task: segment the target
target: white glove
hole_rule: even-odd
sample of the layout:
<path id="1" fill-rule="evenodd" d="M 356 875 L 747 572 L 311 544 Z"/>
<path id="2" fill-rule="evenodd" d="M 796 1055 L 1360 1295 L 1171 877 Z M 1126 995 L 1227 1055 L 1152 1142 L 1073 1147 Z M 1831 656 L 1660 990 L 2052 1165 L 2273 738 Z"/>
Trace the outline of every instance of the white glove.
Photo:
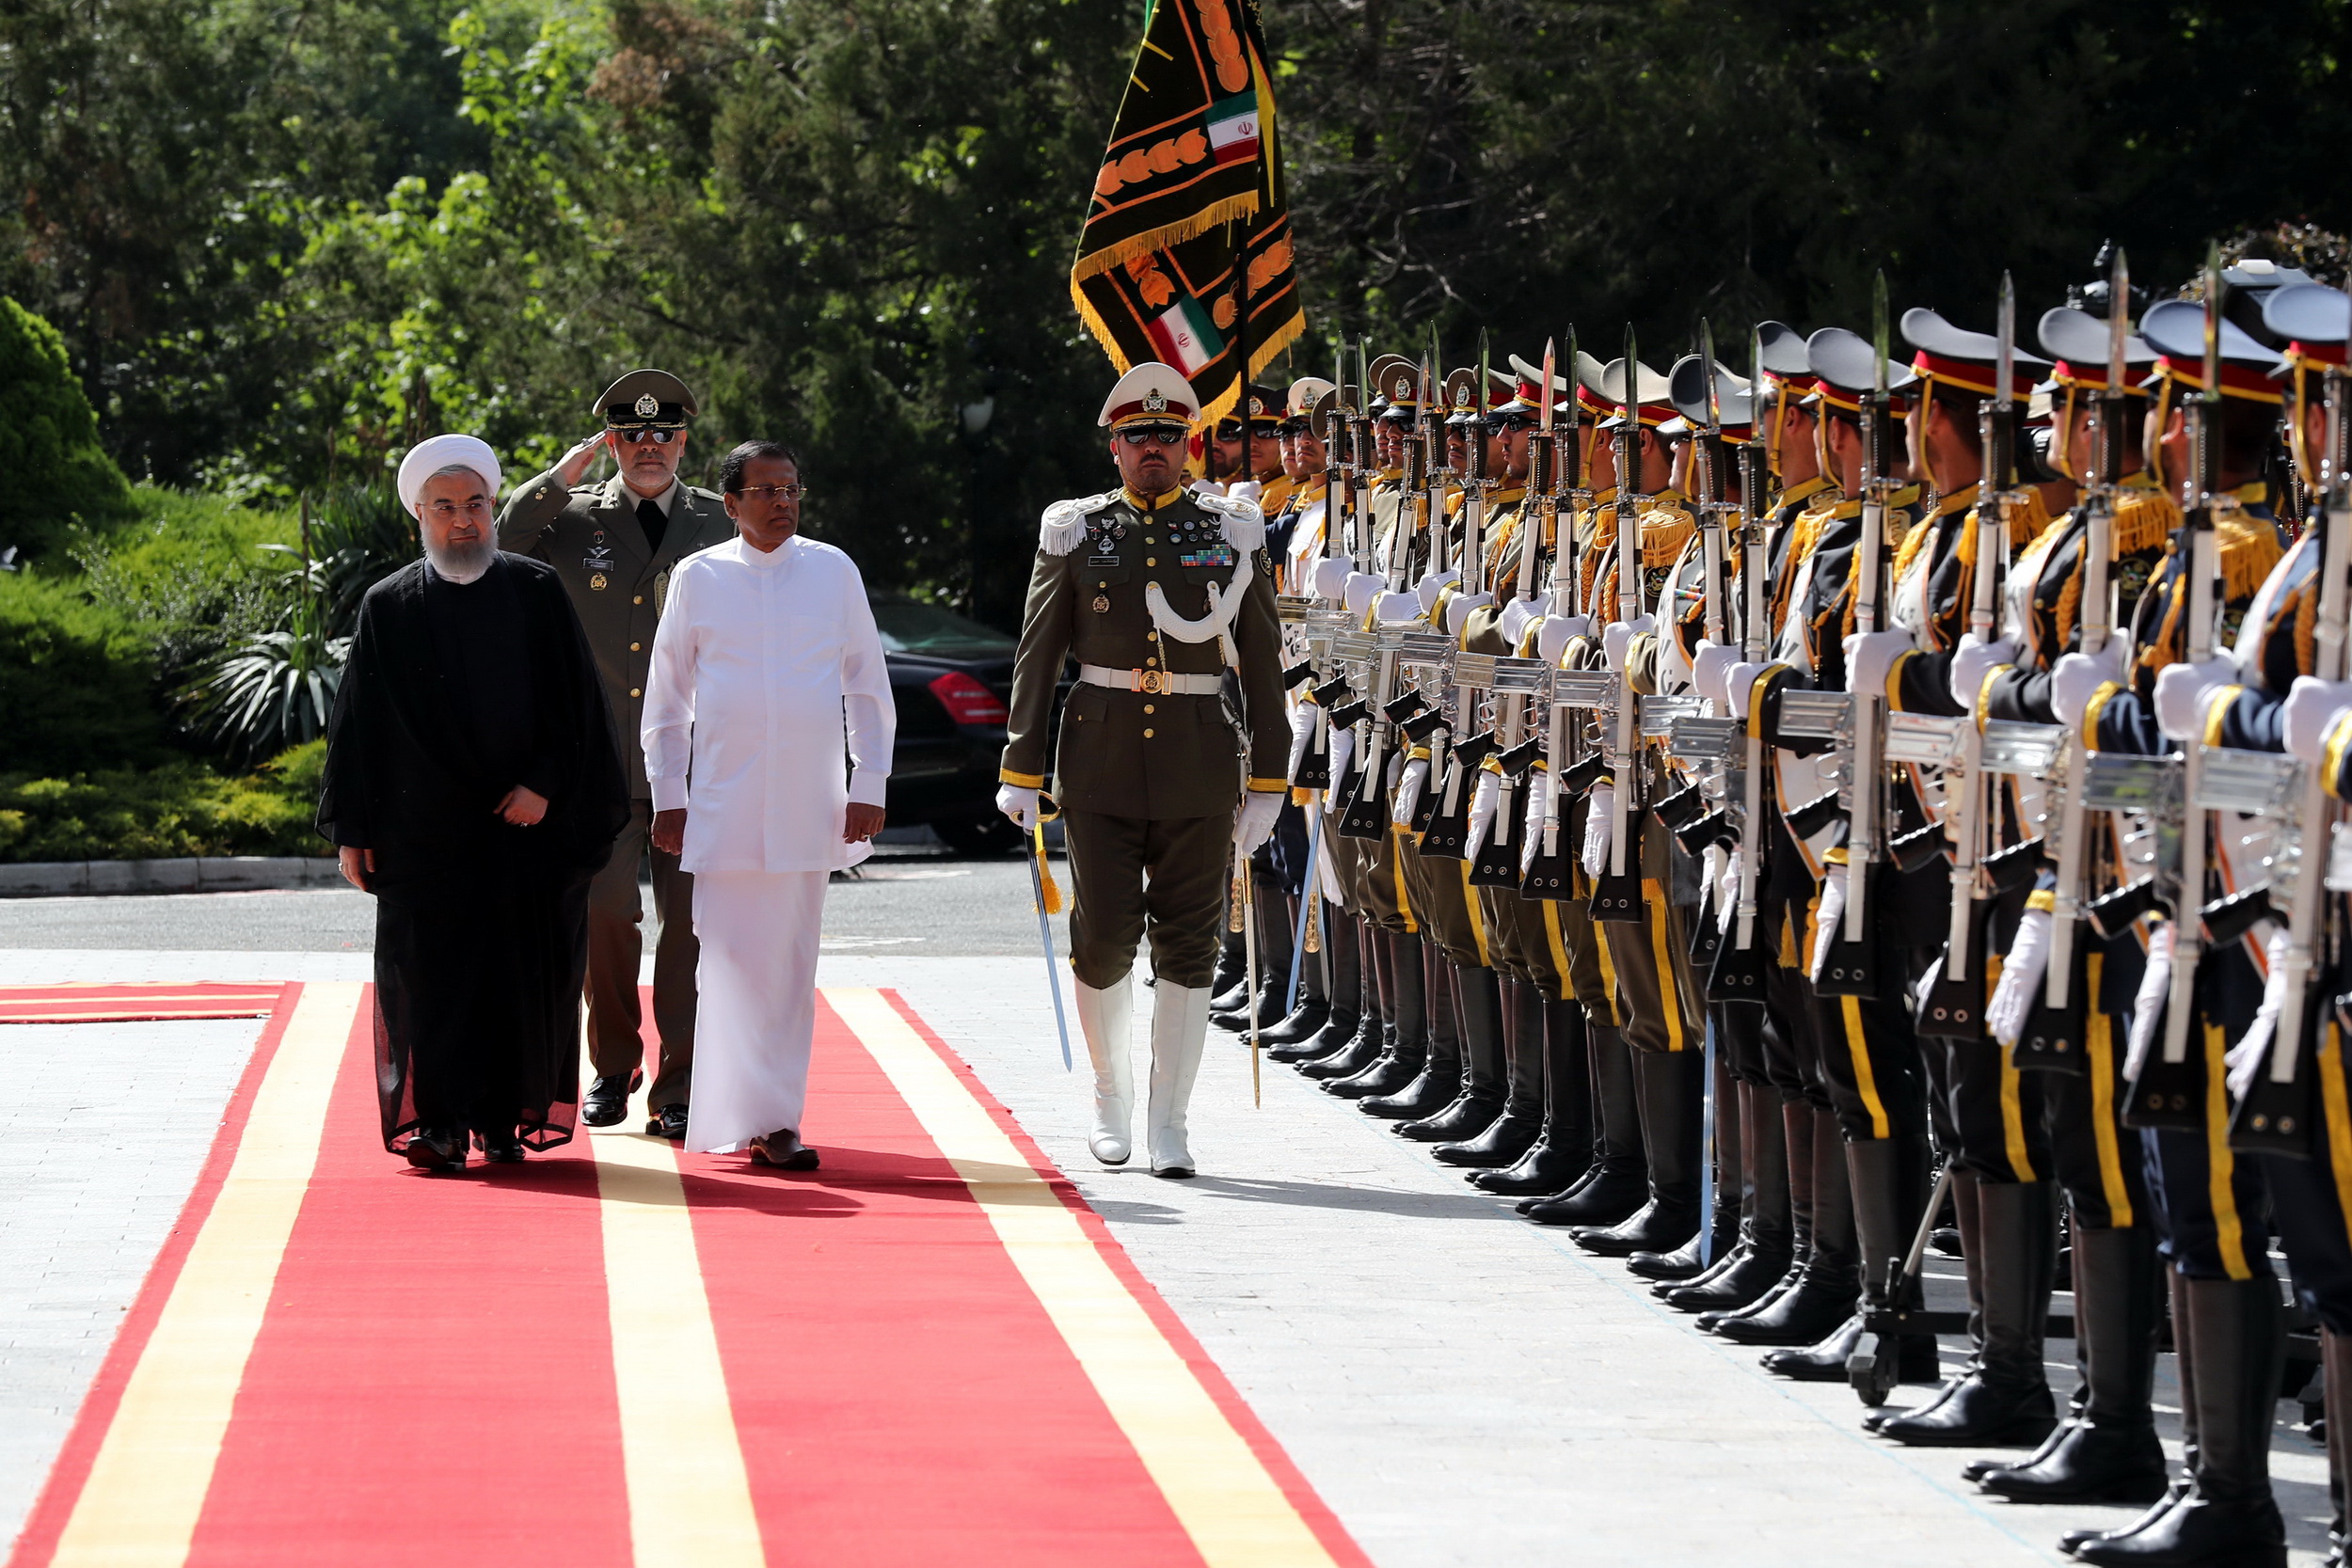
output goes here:
<path id="1" fill-rule="evenodd" d="M 1557 783 L 1548 771 L 1533 771 L 1530 777 L 1528 813 L 1525 818 L 1528 827 L 1523 838 L 1520 858 L 1520 867 L 1523 878 L 1541 849 L 1543 835 L 1543 821 Z"/>
<path id="2" fill-rule="evenodd" d="M 1424 616 L 1432 610 L 1445 587 L 1459 580 L 1459 571 L 1450 569 L 1442 573 L 1425 573 L 1415 589 L 1421 612 Z"/>
<path id="3" fill-rule="evenodd" d="M 1266 842 L 1273 832 L 1286 797 L 1284 791 L 1250 791 L 1246 793 L 1237 816 L 1233 840 L 1239 852 L 1245 859 Z"/>
<path id="4" fill-rule="evenodd" d="M 1376 595 L 1385 591 L 1386 579 L 1378 575 L 1351 572 L 1345 581 L 1343 592 L 1343 605 L 1349 613 L 1359 616 L 1373 604 Z"/>
<path id="5" fill-rule="evenodd" d="M 2274 1037 L 2285 999 L 2287 957 L 2292 939 L 2285 929 L 2274 930 L 2266 942 L 2266 976 L 2263 1000 L 2251 1023 L 2238 1042 L 2225 1053 L 2226 1081 L 2233 1101 L 2242 1100 L 2252 1085 L 2265 1049 Z"/>
<path id="6" fill-rule="evenodd" d="M 1915 646 L 1909 633 L 1898 630 L 1854 635 L 1844 639 L 1844 651 L 1849 676 L 1849 691 L 1883 694 L 1889 673 L 1901 655 L 1914 651 Z"/>
<path id="7" fill-rule="evenodd" d="M 1710 842 L 1703 850 L 1701 856 L 1700 883 L 1701 901 L 1704 906 L 1711 897 L 1720 878 L 1724 852 L 1720 844 Z"/>
<path id="8" fill-rule="evenodd" d="M 1692 663 L 1692 685 L 1698 696 L 1721 705 L 1727 705 L 1729 700 L 1725 689 L 1725 676 L 1733 666 L 1740 661 L 1740 649 L 1735 646 L 1722 645 L 1703 640 L 1698 645 Z"/>
<path id="9" fill-rule="evenodd" d="M 1380 593 L 1375 602 L 1375 619 L 1384 625 L 1410 625 L 1419 621 L 1424 613 L 1424 607 L 1418 594 L 1408 591 Z"/>
<path id="10" fill-rule="evenodd" d="M 1263 494 L 1263 486 L 1256 480 L 1243 480 L 1227 483 L 1226 492 L 1227 497 L 1257 501 Z"/>
<path id="11" fill-rule="evenodd" d="M 1477 609 L 1493 604 L 1492 593 L 1480 593 L 1472 594 L 1461 594 L 1449 601 L 1444 629 L 1449 636 L 1458 637 L 1470 613 Z"/>
<path id="12" fill-rule="evenodd" d="M 1608 863 L 1613 822 L 1614 789 L 1612 784 L 1596 784 L 1588 793 L 1588 804 L 1581 860 L 1587 875 L 1596 878 L 1601 875 Z"/>
<path id="13" fill-rule="evenodd" d="M 1353 726 L 1335 726 L 1330 736 L 1329 775 L 1334 788 L 1344 779 L 1355 743 L 1355 730 Z"/>
<path id="14" fill-rule="evenodd" d="M 1467 858 L 1474 860 L 1490 829 L 1499 807 L 1500 778 L 1497 774 L 1481 770 L 1474 791 L 1469 817 L 1469 833 L 1465 852 Z"/>
<path id="15" fill-rule="evenodd" d="M 2049 699 L 2056 719 L 2070 729 L 2077 727 L 2092 698 L 2103 685 L 2123 682 L 2124 672 L 2122 643 L 2111 640 L 2097 657 L 2074 652 L 2062 657 L 2053 668 Z"/>
<path id="16" fill-rule="evenodd" d="M 2134 1002 L 2125 1069 L 2126 1079 L 2137 1079 L 2155 1041 L 2169 990 L 2174 928 L 2169 921 L 2155 926 L 2148 941 L 2145 970 Z"/>
<path id="17" fill-rule="evenodd" d="M 2327 682 L 2312 676 L 2300 676 L 2294 682 L 2282 709 L 2284 750 L 2316 768 L 2324 764 L 2326 736 L 2335 719 L 2352 705 L 2352 682 Z"/>
<path id="18" fill-rule="evenodd" d="M 1744 722 L 1750 711 L 1756 680 L 1769 666 L 1763 663 L 1738 662 L 1732 665 L 1725 673 L 1724 681 L 1727 704 L 1734 718 Z"/>
<path id="19" fill-rule="evenodd" d="M 1300 703 L 1292 714 L 1292 737 L 1285 778 L 1295 781 L 1314 736 L 1322 709 L 1311 703 Z"/>
<path id="20" fill-rule="evenodd" d="M 1415 758 L 1406 763 L 1399 781 L 1391 810 L 1391 819 L 1398 826 L 1409 826 L 1420 795 L 1427 781 L 1431 764 L 1429 758 Z"/>
<path id="21" fill-rule="evenodd" d="M 2019 653 L 2019 643 L 2006 639 L 1986 642 L 1978 641 L 1975 633 L 1963 633 L 1949 669 L 1949 683 L 1952 696 L 1964 711 L 1974 714 L 1986 675 L 2001 665 L 2014 664 Z"/>
<path id="22" fill-rule="evenodd" d="M 1515 599 L 1505 605 L 1498 621 L 1499 629 L 1506 641 L 1515 649 L 1518 644 L 1528 623 L 1534 616 L 1534 601 Z"/>
<path id="23" fill-rule="evenodd" d="M 1537 633 L 1537 656 L 1548 666 L 1556 668 L 1560 656 L 1574 634 L 1574 617 L 1548 616 L 1539 626 Z"/>
<path id="24" fill-rule="evenodd" d="M 2217 689 L 2234 682 L 2239 674 L 2235 661 L 2227 655 L 2218 653 L 2201 664 L 2176 663 L 2166 667 L 2157 676 L 2154 690 L 2154 707 L 2159 727 L 2168 737 L 2182 743 L 2202 741 L 2209 696 Z"/>
<path id="25" fill-rule="evenodd" d="M 1352 564 L 1346 557 L 1327 557 L 1315 562 L 1311 582 L 1313 595 L 1319 599 L 1338 601 L 1343 598 L 1348 579 L 1352 574 Z"/>
<path id="26" fill-rule="evenodd" d="M 1630 623 L 1612 622 L 1603 633 L 1603 648 L 1608 669 L 1622 674 L 1630 642 L 1635 636 L 1653 631 L 1657 625 L 1655 615 L 1644 614 Z"/>
<path id="27" fill-rule="evenodd" d="M 1734 932 L 1737 916 L 1743 857 L 1740 847 L 1736 847 L 1726 851 L 1717 890 L 1717 916 L 1718 931 L 1728 937 Z"/>
<path id="28" fill-rule="evenodd" d="M 1037 820 L 1040 790 L 1006 784 L 999 786 L 995 799 L 996 808 L 1021 829 L 1027 831 Z"/>
<path id="29" fill-rule="evenodd" d="M 1827 866 L 1816 913 L 1816 934 L 1810 958 L 1809 975 L 1818 983 L 1831 947 L 1839 939 L 1848 899 L 1850 870 L 1844 863 Z"/>
<path id="30" fill-rule="evenodd" d="M 2048 911 L 2028 909 L 2025 913 L 2007 955 L 1987 1012 L 1987 1022 L 1995 1038 L 2006 1047 L 2015 1045 L 2042 990 L 2050 955 L 2052 917 Z"/>

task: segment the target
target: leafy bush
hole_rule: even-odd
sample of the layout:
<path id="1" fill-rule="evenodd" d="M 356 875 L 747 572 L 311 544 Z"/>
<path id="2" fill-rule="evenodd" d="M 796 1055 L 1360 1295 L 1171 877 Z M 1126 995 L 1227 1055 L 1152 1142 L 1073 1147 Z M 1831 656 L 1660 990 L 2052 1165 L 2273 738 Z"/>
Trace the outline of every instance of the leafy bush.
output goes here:
<path id="1" fill-rule="evenodd" d="M 0 429 L 0 456 L 4 456 L 9 482 L 0 488 L 0 548 L 14 546 L 23 558 L 40 560 L 55 552 L 76 519 L 92 524 L 112 521 L 129 508 L 129 488 L 120 471 L 101 446 L 95 414 L 69 365 L 62 338 L 52 325 L 8 298 L 0 297 L 0 387 L 8 388 L 8 420 Z"/>
<path id="2" fill-rule="evenodd" d="M 73 583 L 27 573 L 0 574 L 0 714 L 6 714 L 5 766 L 59 775 L 98 768 L 154 766 L 174 754 L 172 728 L 155 702 L 155 667 L 151 649 L 137 628 L 112 605 L 89 600 Z"/>
<path id="3" fill-rule="evenodd" d="M 252 511 L 215 496 L 139 485 L 132 493 L 132 519 L 112 530 L 79 529 L 68 552 L 82 576 L 63 578 L 91 602 L 119 616 L 147 646 L 158 681 L 174 686 L 195 664 L 233 641 L 280 624 L 285 614 L 284 566 L 273 551 L 298 539 L 294 514 Z"/>
<path id="4" fill-rule="evenodd" d="M 243 854 L 323 855 L 332 852 L 312 828 L 326 743 L 318 741 L 286 752 L 248 777 L 224 777 L 197 763 L 182 761 L 146 771 L 108 769 L 59 778 L 0 773 L 0 862 L 162 858 Z"/>

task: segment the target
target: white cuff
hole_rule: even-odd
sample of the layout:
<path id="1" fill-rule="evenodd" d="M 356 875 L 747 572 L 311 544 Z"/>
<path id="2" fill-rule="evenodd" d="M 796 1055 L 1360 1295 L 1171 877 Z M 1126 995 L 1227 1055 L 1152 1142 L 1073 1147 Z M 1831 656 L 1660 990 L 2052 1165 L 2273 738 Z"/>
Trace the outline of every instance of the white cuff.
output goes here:
<path id="1" fill-rule="evenodd" d="M 887 771 L 859 767 L 852 769 L 848 788 L 848 800 L 851 803 L 882 806 L 886 803 L 886 791 L 889 775 Z"/>
<path id="2" fill-rule="evenodd" d="M 654 810 L 658 812 L 672 810 L 686 809 L 689 804 L 689 780 L 683 777 L 672 778 L 654 777 L 650 779 Z"/>

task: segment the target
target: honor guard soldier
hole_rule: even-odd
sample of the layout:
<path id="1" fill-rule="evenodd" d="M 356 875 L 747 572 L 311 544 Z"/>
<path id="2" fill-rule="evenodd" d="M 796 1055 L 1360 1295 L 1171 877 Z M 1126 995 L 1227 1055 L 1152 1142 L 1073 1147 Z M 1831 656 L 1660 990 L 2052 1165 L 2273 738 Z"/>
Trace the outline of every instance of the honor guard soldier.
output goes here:
<path id="1" fill-rule="evenodd" d="M 1284 798 L 1288 741 L 1272 570 L 1255 502 L 1180 489 L 1183 451 L 1200 405 L 1189 384 L 1171 367 L 1146 362 L 1118 380 L 1100 414 L 1123 486 L 1045 510 L 1016 662 L 998 805 L 1021 828 L 1033 826 L 1051 767 L 1074 888 L 1070 926 L 1077 1009 L 1095 1075 L 1091 1152 L 1106 1165 L 1130 1158 L 1132 1077 L 1127 1058 L 1133 964 L 1138 941 L 1149 938 L 1155 978 L 1146 1140 L 1154 1176 L 1191 1177 L 1185 1109 L 1205 1038 L 1228 874 L 1270 834 Z M 1056 686 L 1070 657 L 1080 666 L 1050 764 L 1047 753 Z M 1243 711 L 1239 734 L 1221 696 L 1226 670 L 1236 672 Z"/>
<path id="2" fill-rule="evenodd" d="M 683 557 L 731 539 L 736 532 L 718 494 L 683 483 L 677 478 L 697 401 L 681 379 L 664 371 L 640 368 L 616 380 L 592 405 L 604 428 L 574 447 L 550 469 L 514 490 L 497 524 L 498 546 L 554 565 L 587 634 L 612 709 L 632 801 L 630 818 L 590 892 L 588 982 L 589 1050 L 595 1075 L 580 1115 L 592 1126 L 617 1124 L 644 1073 L 639 983 L 641 951 L 639 870 L 649 847 L 652 803 L 640 739 L 641 712 L 655 637 L 672 570 Z M 695 1023 L 698 949 L 692 927 L 692 880 L 675 857 L 653 848 L 650 863 L 660 928 L 652 989 L 660 1052 L 647 1100 L 650 1132 L 675 1140 L 685 1137 Z M 599 485 L 580 483 L 598 454 L 610 451 L 619 471 Z"/>

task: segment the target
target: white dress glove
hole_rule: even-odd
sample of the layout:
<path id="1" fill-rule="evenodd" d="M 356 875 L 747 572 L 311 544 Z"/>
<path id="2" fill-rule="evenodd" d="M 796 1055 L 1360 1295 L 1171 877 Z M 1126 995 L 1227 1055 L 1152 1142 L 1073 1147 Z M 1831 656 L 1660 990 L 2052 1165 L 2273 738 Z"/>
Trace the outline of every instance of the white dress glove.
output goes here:
<path id="1" fill-rule="evenodd" d="M 1502 637 L 1515 650 L 1518 646 L 1529 622 L 1534 615 L 1534 601 L 1515 599 L 1505 605 L 1498 620 L 1499 628 Z"/>
<path id="2" fill-rule="evenodd" d="M 1409 591 L 1380 593 L 1375 600 L 1375 616 L 1379 623 L 1391 626 L 1415 624 L 1425 614 L 1424 605 L 1417 594 Z"/>
<path id="3" fill-rule="evenodd" d="M 1330 738 L 1329 775 L 1335 789 L 1344 778 L 1355 747 L 1355 730 L 1353 726 L 1334 726 Z"/>
<path id="4" fill-rule="evenodd" d="M 1431 766 L 1430 759 L 1419 756 L 1406 763 L 1399 781 L 1391 810 L 1391 819 L 1398 826 L 1409 826 L 1420 795 L 1427 781 Z"/>
<path id="5" fill-rule="evenodd" d="M 1343 598 L 1352 569 L 1352 562 L 1343 555 L 1318 560 L 1313 569 L 1311 586 L 1314 596 L 1320 599 L 1337 601 Z"/>
<path id="6" fill-rule="evenodd" d="M 2292 937 L 2284 928 L 2273 931 L 2266 944 L 2266 974 L 2264 996 L 2254 1019 L 2239 1041 L 2225 1053 L 2226 1081 L 2233 1101 L 2242 1100 L 2251 1086 L 2266 1047 L 2274 1037 L 2285 1000 L 2287 956 Z"/>
<path id="7" fill-rule="evenodd" d="M 2237 680 L 2238 671 L 2234 660 L 2225 654 L 2218 654 L 2200 664 L 2177 663 L 2166 667 L 2157 676 L 2154 690 L 2154 706 L 2159 728 L 2175 742 L 2202 741 L 2209 697 L 2216 689 Z"/>
<path id="8" fill-rule="evenodd" d="M 1301 702 L 1292 713 L 1292 737 L 1285 778 L 1295 781 L 1315 734 L 1321 710 L 1316 705 Z"/>
<path id="9" fill-rule="evenodd" d="M 2167 1004 L 2169 988 L 2174 928 L 2169 921 L 2157 925 L 2150 935 L 2142 978 L 2135 997 L 2125 1069 L 2125 1078 L 2137 1078 L 2154 1044 Z"/>
<path id="10" fill-rule="evenodd" d="M 1609 670 L 1622 674 L 1631 641 L 1636 636 L 1655 630 L 1657 622 L 1653 615 L 1644 614 L 1630 623 L 1612 622 L 1603 633 L 1603 648 Z"/>
<path id="11" fill-rule="evenodd" d="M 2024 915 L 2004 962 L 1987 1014 L 1987 1022 L 1995 1038 L 2004 1046 L 2015 1045 L 2042 987 L 2050 954 L 2052 915 L 2041 910 L 2028 910 Z"/>
<path id="12" fill-rule="evenodd" d="M 1728 705 L 1724 679 L 1732 667 L 1740 661 L 1740 649 L 1735 646 L 1718 644 L 1703 640 L 1698 645 L 1692 663 L 1692 686 L 1698 696 L 1720 705 Z"/>
<path id="13" fill-rule="evenodd" d="M 1738 662 L 1732 665 L 1724 674 L 1725 700 L 1733 717 L 1744 723 L 1750 711 L 1756 680 L 1769 666 L 1763 663 Z"/>
<path id="14" fill-rule="evenodd" d="M 1547 666 L 1556 668 L 1562 653 L 1575 633 L 1573 617 L 1548 616 L 1537 629 L 1536 655 Z"/>
<path id="15" fill-rule="evenodd" d="M 1469 818 L 1469 834 L 1465 849 L 1466 858 L 1475 859 L 1491 827 L 1499 807 L 1500 776 L 1482 770 L 1474 790 Z"/>
<path id="16" fill-rule="evenodd" d="M 1735 931 L 1743 860 L 1741 848 L 1735 847 L 1726 851 L 1717 890 L 1717 921 L 1719 932 L 1728 937 Z"/>
<path id="17" fill-rule="evenodd" d="M 2053 668 L 2049 700 L 2057 721 L 2070 728 L 2077 727 L 2091 699 L 2104 685 L 2122 682 L 2124 673 L 2121 642 L 2110 641 L 2097 657 L 2074 652 L 2062 657 Z"/>
<path id="18" fill-rule="evenodd" d="M 1374 603 L 1375 598 L 1387 588 L 1385 579 L 1377 574 L 1351 573 L 1345 580 L 1343 592 L 1343 605 L 1349 613 L 1359 616 Z"/>
<path id="19" fill-rule="evenodd" d="M 1448 603 L 1444 630 L 1450 636 L 1458 637 L 1470 613 L 1477 609 L 1491 605 L 1494 599 L 1490 592 L 1471 594 L 1458 594 Z"/>
<path id="20" fill-rule="evenodd" d="M 2336 718 L 2352 705 L 2352 682 L 2327 682 L 2312 676 L 2299 676 L 2293 684 L 2282 710 L 2284 750 L 2315 768 L 2323 765 L 2327 735 Z"/>
<path id="21" fill-rule="evenodd" d="M 1435 572 L 1425 573 L 1415 588 L 1421 612 L 1424 616 L 1432 610 L 1445 587 L 1459 580 L 1458 570 L 1450 569 L 1441 573 Z"/>
<path id="22" fill-rule="evenodd" d="M 1528 825 L 1521 847 L 1520 866 L 1523 878 L 1541 849 L 1543 835 L 1542 823 L 1556 784 L 1549 771 L 1531 771 L 1528 786 L 1529 792 L 1528 811 L 1525 820 Z"/>
<path id="23" fill-rule="evenodd" d="M 1613 825 L 1614 788 L 1612 784 L 1595 785 L 1588 793 L 1588 805 L 1581 858 L 1587 876 L 1597 878 L 1607 866 Z"/>
<path id="24" fill-rule="evenodd" d="M 1899 657 L 1916 647 L 1908 632 L 1892 630 L 1847 637 L 1843 644 L 1849 677 L 1849 691 L 1883 694 L 1888 674 Z"/>
<path id="25" fill-rule="evenodd" d="M 1022 830 L 1026 831 L 1036 822 L 1038 816 L 1038 802 L 1040 792 L 1037 788 L 1019 786 L 1007 784 L 1000 785 L 995 798 L 996 808 Z"/>
<path id="26" fill-rule="evenodd" d="M 1840 935 L 1848 898 L 1850 868 L 1843 864 L 1831 864 L 1826 870 L 1816 913 L 1816 934 L 1810 957 L 1809 974 L 1818 983 L 1831 947 Z"/>
<path id="27" fill-rule="evenodd" d="M 1974 712 L 1986 676 L 1996 668 L 2016 662 L 2020 647 L 2015 641 L 2004 639 L 1987 642 L 1979 641 L 1974 633 L 1963 633 L 1949 670 L 1949 685 L 1954 701 L 1968 712 Z"/>
<path id="28" fill-rule="evenodd" d="M 1280 791 L 1251 791 L 1246 793 L 1237 816 L 1234 836 L 1236 847 L 1243 857 L 1250 855 L 1271 836 L 1287 795 Z"/>

